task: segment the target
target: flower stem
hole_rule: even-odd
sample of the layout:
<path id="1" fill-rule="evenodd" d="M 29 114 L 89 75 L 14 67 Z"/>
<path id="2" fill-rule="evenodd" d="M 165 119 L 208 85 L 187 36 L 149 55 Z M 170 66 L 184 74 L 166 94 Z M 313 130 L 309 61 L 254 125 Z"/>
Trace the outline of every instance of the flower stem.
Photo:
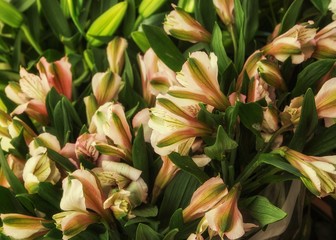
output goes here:
<path id="1" fill-rule="evenodd" d="M 233 43 L 234 53 L 234 60 L 235 64 L 238 58 L 238 50 L 236 37 L 234 31 L 233 25 L 231 24 L 227 26 Z"/>
<path id="2" fill-rule="evenodd" d="M 42 55 L 43 52 L 38 43 L 35 41 L 28 28 L 26 25 L 22 25 L 21 29 L 26 37 L 28 41 L 39 55 Z"/>

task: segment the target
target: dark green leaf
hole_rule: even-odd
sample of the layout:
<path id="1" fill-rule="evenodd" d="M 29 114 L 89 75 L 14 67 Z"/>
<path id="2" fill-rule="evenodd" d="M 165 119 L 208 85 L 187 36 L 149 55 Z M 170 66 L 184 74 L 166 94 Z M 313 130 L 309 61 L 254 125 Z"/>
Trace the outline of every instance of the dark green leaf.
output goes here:
<path id="1" fill-rule="evenodd" d="M 164 236 L 163 240 L 175 240 L 175 238 L 176 234 L 180 231 L 177 229 L 173 229 L 171 230 Z"/>
<path id="2" fill-rule="evenodd" d="M 242 0 L 242 8 L 245 15 L 245 19 L 244 34 L 246 43 L 249 43 L 254 37 L 259 25 L 259 19 L 260 18 L 256 17 L 256 14 L 259 10 L 259 1 L 257 0 Z"/>
<path id="3" fill-rule="evenodd" d="M 131 33 L 133 29 L 135 22 L 136 11 L 135 0 L 127 0 L 128 4 L 123 25 L 123 35 L 126 37 L 128 37 Z"/>
<path id="4" fill-rule="evenodd" d="M 131 219 L 127 221 L 124 225 L 126 227 L 136 224 L 141 223 L 156 224 L 157 222 L 147 217 L 137 217 L 139 216 L 136 217 Z"/>
<path id="5" fill-rule="evenodd" d="M 242 7 L 242 5 L 240 0 L 234 0 L 234 8 L 235 24 L 236 32 L 240 34 L 241 36 L 241 32 L 244 33 L 245 16 L 244 11 Z"/>
<path id="6" fill-rule="evenodd" d="M 263 227 L 271 223 L 277 222 L 278 221 L 286 217 L 287 215 L 284 211 L 275 206 L 271 203 L 270 203 L 268 199 L 262 196 L 255 196 L 249 198 L 245 200 L 243 204 L 245 209 L 246 209 L 251 216 L 259 222 L 261 227 Z"/>
<path id="7" fill-rule="evenodd" d="M 318 81 L 326 74 L 330 71 L 333 66 L 336 60 L 332 59 L 322 59 L 310 64 L 306 67 L 299 73 L 297 82 L 291 94 L 295 97 L 301 95 L 305 93 L 309 87 L 311 87 Z"/>
<path id="8" fill-rule="evenodd" d="M 138 169 L 142 171 L 141 176 L 148 185 L 149 183 L 149 168 L 147 151 L 146 147 L 146 143 L 144 139 L 143 127 L 141 126 L 138 130 L 135 138 L 133 144 L 132 150 L 132 154 L 133 166 Z"/>
<path id="9" fill-rule="evenodd" d="M 131 33 L 131 36 L 133 40 L 137 45 L 143 53 L 147 51 L 150 47 L 150 45 L 148 41 L 144 32 L 136 31 Z"/>
<path id="10" fill-rule="evenodd" d="M 309 141 L 305 147 L 304 152 L 309 155 L 321 155 L 331 153 L 329 152 L 335 149 L 336 149 L 336 140 L 335 142 L 336 136 L 336 125 L 332 125 L 331 127 L 325 128 L 319 132 Z"/>
<path id="11" fill-rule="evenodd" d="M 279 31 L 279 35 L 284 33 L 296 24 L 302 6 L 303 0 L 294 0 L 290 6 L 287 10 L 283 18 L 282 17 L 281 25 Z"/>
<path id="12" fill-rule="evenodd" d="M 143 29 L 148 40 L 150 44 L 154 51 L 161 60 L 170 68 L 174 71 L 176 71 L 176 72 L 181 70 L 183 64 L 186 60 L 182 54 L 172 41 L 170 39 L 167 35 L 162 28 L 154 26 L 147 25 L 143 25 Z"/>
<path id="13" fill-rule="evenodd" d="M 2 149 L 0 147 L 0 163 L 3 173 L 12 189 L 15 194 L 25 193 L 27 192 L 23 185 L 10 168 L 7 161 L 5 157 Z"/>
<path id="14" fill-rule="evenodd" d="M 15 148 L 13 149 L 8 150 L 15 155 L 18 156 L 19 156 L 24 159 L 29 150 L 24 137 L 24 131 L 22 127 L 19 135 L 11 140 L 11 145 Z"/>
<path id="15" fill-rule="evenodd" d="M 225 114 L 225 121 L 227 129 L 228 135 L 233 137 L 236 126 L 239 112 L 239 108 L 236 104 L 235 106 L 231 106 L 226 109 Z"/>
<path id="16" fill-rule="evenodd" d="M 321 15 L 326 15 L 326 14 L 328 11 L 328 5 L 329 5 L 331 0 L 310 0 L 315 7 L 323 14 Z"/>
<path id="17" fill-rule="evenodd" d="M 40 0 L 42 11 L 43 12 L 46 19 L 49 24 L 55 35 L 61 39 L 63 38 L 61 37 L 71 37 L 71 31 L 69 26 L 60 6 L 59 2 L 56 0 Z"/>
<path id="18" fill-rule="evenodd" d="M 288 172 L 298 177 L 302 177 L 302 175 L 298 170 L 288 163 L 280 156 L 277 154 L 267 153 L 259 155 L 259 159 L 260 163 L 263 163 L 268 164 L 280 169 Z"/>
<path id="19" fill-rule="evenodd" d="M 202 183 L 209 179 L 209 177 L 204 171 L 200 169 L 192 159 L 191 157 L 187 156 L 181 156 L 179 153 L 173 152 L 170 155 L 169 153 L 169 158 L 173 163 L 184 171 L 192 175 L 198 179 L 200 183 Z"/>
<path id="20" fill-rule="evenodd" d="M 162 236 L 147 225 L 140 223 L 136 231 L 136 240 L 144 240 L 148 239 L 153 240 L 161 240 L 162 238 Z"/>
<path id="21" fill-rule="evenodd" d="M 138 217 L 153 217 L 157 216 L 158 212 L 158 210 L 157 206 L 153 206 L 149 205 L 148 206 L 144 206 L 138 207 L 132 210 L 132 213 Z"/>
<path id="22" fill-rule="evenodd" d="M 238 147 L 238 145 L 234 140 L 230 138 L 223 128 L 222 126 L 219 126 L 217 131 L 216 140 L 214 144 L 205 148 L 204 151 L 208 157 L 212 158 L 213 159 L 222 160 L 225 155 L 225 153 L 230 151 Z"/>
<path id="23" fill-rule="evenodd" d="M 2 186 L 0 186 L 0 213 L 24 213 L 24 211 L 21 205 L 18 201 L 14 196 L 13 194 L 9 189 Z"/>
<path id="24" fill-rule="evenodd" d="M 231 59 L 227 56 L 223 43 L 222 34 L 221 30 L 218 25 L 216 22 L 213 28 L 213 32 L 212 34 L 211 45 L 212 49 L 217 57 L 218 57 L 218 63 L 219 73 L 223 74 L 226 68 L 232 63 Z"/>
<path id="25" fill-rule="evenodd" d="M 263 111 L 261 107 L 258 103 L 251 103 L 243 104 L 238 102 L 237 104 L 239 107 L 239 115 L 240 119 L 244 126 L 254 133 L 255 135 L 259 135 L 260 133 L 260 129 L 263 118 Z"/>
<path id="26" fill-rule="evenodd" d="M 293 137 L 289 145 L 290 148 L 294 150 L 301 151 L 306 143 L 307 139 L 312 135 L 318 123 L 318 119 L 317 112 L 315 104 L 315 100 L 314 95 L 311 89 L 310 90 L 309 88 L 304 97 L 301 113 L 300 120 Z"/>
<path id="27" fill-rule="evenodd" d="M 243 30 L 241 30 L 239 34 L 238 43 L 237 55 L 237 59 L 235 59 L 235 63 L 237 71 L 240 72 L 242 70 L 245 60 L 245 47 L 246 43 L 245 42 L 245 38 Z"/>
<path id="28" fill-rule="evenodd" d="M 72 172 L 76 170 L 76 168 L 71 162 L 69 159 L 61 155 L 55 151 L 51 149 L 48 149 L 47 152 L 49 158 L 57 163 L 61 166 L 67 171 Z"/>
<path id="29" fill-rule="evenodd" d="M 170 219 L 169 226 L 170 229 L 175 229 L 175 228 L 179 229 L 184 225 L 183 214 L 183 210 L 180 208 L 176 210 Z"/>
<path id="30" fill-rule="evenodd" d="M 52 88 L 48 93 L 46 97 L 46 106 L 48 114 L 49 117 L 53 124 L 54 114 L 54 110 L 57 104 L 62 98 L 58 93 L 55 88 Z"/>
<path id="31" fill-rule="evenodd" d="M 37 0 L 18 0 L 16 1 L 12 1 L 14 6 L 16 7 L 18 11 L 23 12 L 33 5 L 36 1 Z"/>
<path id="32" fill-rule="evenodd" d="M 202 24 L 209 32 L 212 32 L 213 30 L 214 24 L 216 20 L 216 11 L 212 1 L 206 1 L 198 0 L 200 1 L 196 1 L 195 10 L 195 16 L 196 20 Z"/>
<path id="33" fill-rule="evenodd" d="M 46 201 L 56 209 L 60 210 L 60 200 L 61 202 L 62 193 L 57 187 L 48 182 L 40 182 L 38 187 L 38 191 L 37 192 L 40 197 Z"/>

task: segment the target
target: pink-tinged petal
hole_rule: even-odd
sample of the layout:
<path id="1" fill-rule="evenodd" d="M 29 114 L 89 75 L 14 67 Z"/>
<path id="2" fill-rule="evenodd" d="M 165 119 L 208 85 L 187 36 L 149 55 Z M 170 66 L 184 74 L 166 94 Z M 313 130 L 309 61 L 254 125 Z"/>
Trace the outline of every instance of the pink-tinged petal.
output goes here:
<path id="1" fill-rule="evenodd" d="M 102 167 L 105 171 L 109 171 L 117 173 L 126 177 L 134 181 L 138 180 L 141 174 L 141 171 L 127 164 L 119 162 L 108 161 L 104 161 L 103 163 L 102 161 Z"/>
<path id="2" fill-rule="evenodd" d="M 91 95 L 84 97 L 83 101 L 84 101 L 85 106 L 86 110 L 86 116 L 88 124 L 90 127 L 90 132 L 94 132 L 96 131 L 95 126 L 91 124 L 92 117 L 93 117 L 98 108 L 99 107 L 96 99 L 94 95 L 92 93 Z"/>
<path id="3" fill-rule="evenodd" d="M 143 128 L 143 130 L 144 138 L 146 142 L 150 142 L 150 138 L 152 133 L 152 129 L 149 127 L 148 123 L 150 119 L 150 112 L 148 108 L 145 108 L 140 111 L 133 117 L 132 124 L 133 128 L 136 132 L 137 135 L 137 132 L 141 125 Z"/>
<path id="4" fill-rule="evenodd" d="M 125 52 L 128 45 L 127 40 L 124 38 L 120 37 L 116 37 L 111 41 L 109 42 L 106 51 L 110 69 L 113 73 L 120 74 L 123 68 L 124 64 Z"/>
<path id="5" fill-rule="evenodd" d="M 48 115 L 45 104 L 40 102 L 36 100 L 30 100 L 29 102 L 22 104 L 15 108 L 11 114 L 12 115 L 19 115 L 25 112 L 31 117 L 37 121 L 43 124 L 47 124 L 49 121 Z"/>
<path id="6" fill-rule="evenodd" d="M 49 222 L 51 222 L 42 218 L 34 217 L 20 214 L 12 213 L 2 214 L 0 216 L 2 223 L 2 233 L 8 236 L 12 239 L 33 239 L 45 234 L 50 230 L 42 225 Z"/>
<path id="7" fill-rule="evenodd" d="M 108 72 L 100 73 L 100 72 L 95 74 L 92 79 L 92 87 L 93 93 L 97 101 L 98 106 L 102 105 L 107 102 L 117 98 L 120 88 L 121 81 L 121 77 L 117 74 L 110 71 L 106 71 Z"/>
<path id="8" fill-rule="evenodd" d="M 234 23 L 234 18 L 233 14 L 234 6 L 234 0 L 213 0 L 213 3 L 216 9 L 217 14 L 225 25 L 230 25 Z"/>
<path id="9" fill-rule="evenodd" d="M 17 104 L 23 104 L 30 100 L 29 99 L 21 90 L 20 84 L 17 82 L 12 82 L 14 81 L 10 82 L 9 83 L 5 88 L 5 92 L 7 97 L 11 100 Z"/>
<path id="10" fill-rule="evenodd" d="M 218 204 L 228 192 L 228 191 L 222 179 L 218 177 L 213 177 L 202 184 L 193 194 L 189 204 L 183 211 L 184 222 L 188 222 L 201 217 L 209 210 Z"/>
<path id="11" fill-rule="evenodd" d="M 325 82 L 315 97 L 316 108 L 318 113 L 319 118 L 322 118 L 326 117 L 331 118 L 336 118 L 336 78 L 333 78 Z"/>
<path id="12" fill-rule="evenodd" d="M 46 76 L 50 86 L 55 87 L 58 93 L 62 94 L 68 98 L 69 99 L 71 99 L 72 93 L 72 80 L 71 65 L 68 61 L 66 57 L 63 58 L 55 62 L 51 63 L 47 62 L 47 60 L 43 57 L 42 57 L 37 65 L 37 67 L 40 73 L 41 77 Z"/>
<path id="13" fill-rule="evenodd" d="M 130 162 L 132 161 L 131 158 L 131 153 L 121 148 L 115 146 L 100 142 L 98 142 L 93 145 L 96 150 L 100 153 L 104 155 L 115 157 L 119 159 L 120 158 Z"/>

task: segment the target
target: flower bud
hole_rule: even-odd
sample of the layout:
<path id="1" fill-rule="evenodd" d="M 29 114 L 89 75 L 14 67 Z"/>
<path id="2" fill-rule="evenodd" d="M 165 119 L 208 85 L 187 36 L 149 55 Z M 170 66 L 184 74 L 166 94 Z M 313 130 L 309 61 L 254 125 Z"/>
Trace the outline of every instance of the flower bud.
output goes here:
<path id="1" fill-rule="evenodd" d="M 107 58 L 109 63 L 109 67 L 111 72 L 120 75 L 124 66 L 125 52 L 128 44 L 126 39 L 121 37 L 115 37 L 113 40 L 108 43 L 107 50 Z"/>
<path id="2" fill-rule="evenodd" d="M 97 101 L 94 95 L 92 94 L 90 95 L 83 98 L 85 99 L 83 99 L 86 109 L 86 113 L 87 121 L 89 125 L 91 124 L 91 120 L 94 114 L 98 108 L 99 107 L 97 103 Z"/>
<path id="3" fill-rule="evenodd" d="M 120 88 L 121 81 L 121 77 L 117 74 L 110 71 L 106 71 L 108 72 L 100 73 L 100 72 L 95 74 L 92 79 L 92 87 L 93 93 L 97 101 L 98 106 L 100 106 L 104 104 L 105 103 L 117 98 Z"/>
<path id="4" fill-rule="evenodd" d="M 77 159 L 81 159 L 79 158 L 82 157 L 87 160 L 94 162 L 98 159 L 99 155 L 99 153 L 95 147 L 94 145 L 96 141 L 104 141 L 104 137 L 97 134 L 92 134 L 84 133 L 77 138 L 75 145 L 75 151 Z"/>
<path id="5" fill-rule="evenodd" d="M 121 219 L 130 214 L 132 208 L 129 197 L 130 197 L 131 193 L 128 191 L 122 189 L 120 190 L 115 189 L 110 193 L 108 198 L 107 199 L 104 203 L 104 207 L 105 209 L 110 208 L 116 218 L 117 219 Z M 129 218 L 131 218 L 130 215 Z"/>
<path id="6" fill-rule="evenodd" d="M 303 100 L 303 96 L 302 96 L 292 99 L 290 105 L 285 107 L 283 112 L 281 114 L 280 112 L 280 117 L 282 125 L 287 125 L 291 124 L 295 126 L 298 124 L 300 119 L 302 106 Z"/>
<path id="7" fill-rule="evenodd" d="M 174 10 L 167 15 L 163 26 L 166 33 L 178 39 L 194 43 L 199 42 L 204 42 L 208 43 L 211 39 L 211 34 L 197 21 L 193 18 L 189 14 L 179 7 L 173 6 Z"/>
<path id="8" fill-rule="evenodd" d="M 234 0 L 213 0 L 213 3 L 216 9 L 216 11 L 218 15 L 224 24 L 228 26 L 228 25 L 232 25 L 234 22 L 233 9 L 234 11 Z"/>
<path id="9" fill-rule="evenodd" d="M 42 225 L 51 222 L 42 218 L 34 217 L 20 214 L 12 213 L 7 214 L 1 214 L 0 216 L 2 223 L 2 233 L 7 236 L 8 236 L 12 239 L 33 239 L 43 235 L 47 233 L 50 230 Z"/>
<path id="10" fill-rule="evenodd" d="M 146 18 L 153 14 L 156 10 L 160 8 L 166 1 L 167 0 L 142 0 L 139 6 L 139 15 L 143 17 L 144 18 Z"/>
<path id="11" fill-rule="evenodd" d="M 262 79 L 268 84 L 276 88 L 277 89 L 281 89 L 282 91 L 286 91 L 287 88 L 283 78 L 280 72 L 280 70 L 278 66 L 274 63 L 271 62 L 267 60 L 260 60 L 257 64 L 258 72 L 261 79 Z"/>

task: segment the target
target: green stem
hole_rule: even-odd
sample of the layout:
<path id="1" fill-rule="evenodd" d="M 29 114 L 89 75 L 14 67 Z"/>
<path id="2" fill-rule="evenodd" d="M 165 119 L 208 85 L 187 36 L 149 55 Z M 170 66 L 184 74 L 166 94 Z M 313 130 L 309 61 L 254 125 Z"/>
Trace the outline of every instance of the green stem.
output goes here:
<path id="1" fill-rule="evenodd" d="M 221 168 L 222 174 L 225 184 L 228 184 L 229 178 L 229 169 L 227 160 L 225 156 L 221 159 Z"/>
<path id="2" fill-rule="evenodd" d="M 26 25 L 22 25 L 21 29 L 23 32 L 28 41 L 39 55 L 42 55 L 43 52 L 39 45 L 35 40 L 31 34 L 27 26 Z"/>
<path id="3" fill-rule="evenodd" d="M 235 64 L 238 58 L 238 49 L 236 37 L 234 31 L 233 25 L 231 24 L 227 26 L 233 43 L 234 53 L 234 60 Z"/>
<path id="4" fill-rule="evenodd" d="M 259 160 L 259 155 L 262 153 L 258 153 L 249 163 L 244 169 L 244 170 L 240 175 L 235 182 L 236 183 L 240 182 L 243 186 L 244 184 L 244 182 L 252 175 L 256 168 L 260 165 Z"/>
<path id="5" fill-rule="evenodd" d="M 140 15 L 139 15 L 136 20 L 133 27 L 132 32 L 135 31 L 137 31 L 135 30 L 139 27 L 140 23 L 145 19 Z"/>

